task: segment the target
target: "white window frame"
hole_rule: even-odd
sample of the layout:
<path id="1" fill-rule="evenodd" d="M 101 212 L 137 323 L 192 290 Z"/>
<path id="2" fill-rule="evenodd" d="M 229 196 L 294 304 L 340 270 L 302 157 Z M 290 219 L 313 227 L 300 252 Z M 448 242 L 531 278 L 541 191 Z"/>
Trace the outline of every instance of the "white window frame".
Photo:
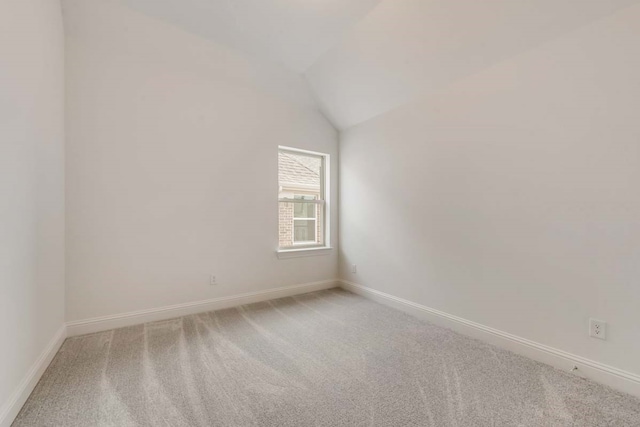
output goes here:
<path id="1" fill-rule="evenodd" d="M 316 218 L 311 218 L 316 220 L 316 229 L 317 223 L 318 209 L 322 209 L 323 231 L 323 239 L 324 243 L 306 243 L 295 244 L 290 247 L 278 247 L 277 252 L 279 258 L 287 258 L 300 256 L 325 255 L 331 250 L 330 239 L 331 232 L 330 223 L 330 156 L 329 154 L 285 146 L 278 146 L 278 156 L 281 151 L 297 154 L 316 156 L 322 158 L 320 197 L 316 201 L 303 200 L 298 201 L 301 203 L 316 203 Z M 299 203 L 290 198 L 278 198 L 278 206 L 280 202 L 288 202 Z M 304 192 L 294 192 L 294 196 L 304 194 Z M 278 215 L 278 234 L 279 232 L 279 213 Z M 294 218 L 293 222 L 297 219 L 304 219 L 302 218 Z"/>

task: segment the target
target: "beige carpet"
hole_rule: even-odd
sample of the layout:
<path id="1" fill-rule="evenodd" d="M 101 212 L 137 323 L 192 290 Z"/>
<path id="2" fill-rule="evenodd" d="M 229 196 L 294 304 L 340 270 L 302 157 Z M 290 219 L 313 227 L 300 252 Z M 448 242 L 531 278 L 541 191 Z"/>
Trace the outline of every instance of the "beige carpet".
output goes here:
<path id="1" fill-rule="evenodd" d="M 68 339 L 17 418 L 15 426 L 419 426 L 640 426 L 640 400 L 439 327 L 341 290 L 332 290 Z"/>

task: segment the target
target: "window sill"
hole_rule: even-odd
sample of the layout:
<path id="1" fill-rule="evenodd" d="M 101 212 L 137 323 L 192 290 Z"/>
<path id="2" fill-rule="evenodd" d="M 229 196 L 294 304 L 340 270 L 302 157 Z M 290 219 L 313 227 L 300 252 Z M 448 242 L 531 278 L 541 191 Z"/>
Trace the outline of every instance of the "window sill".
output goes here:
<path id="1" fill-rule="evenodd" d="M 277 251 L 277 255 L 279 259 L 285 259 L 301 257 L 317 256 L 321 256 L 328 255 L 332 252 L 333 248 L 324 246 L 322 247 L 305 248 L 295 249 L 282 249 Z"/>

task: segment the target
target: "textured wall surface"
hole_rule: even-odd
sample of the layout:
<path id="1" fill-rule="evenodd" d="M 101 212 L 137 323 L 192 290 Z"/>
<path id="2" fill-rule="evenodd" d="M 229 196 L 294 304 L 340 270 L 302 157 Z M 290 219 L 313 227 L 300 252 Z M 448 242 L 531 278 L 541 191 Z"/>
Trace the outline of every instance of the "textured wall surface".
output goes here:
<path id="1" fill-rule="evenodd" d="M 640 193 L 637 186 L 640 181 L 640 57 L 637 50 L 640 37 L 640 6 L 632 6 L 445 86 L 438 91 L 349 130 L 341 134 L 341 271 L 344 278 L 457 316 L 637 374 L 640 374 L 640 315 L 637 308 L 640 297 Z M 588 319 L 592 317 L 610 322 L 607 342 L 588 337 Z M 358 264 L 358 274 L 351 274 L 349 264 Z"/>
<path id="2" fill-rule="evenodd" d="M 338 267 L 335 251 L 331 255 L 278 260 L 278 145 L 283 145 L 321 152 L 337 157 L 337 132 L 317 110 L 302 77 L 249 57 L 113 2 L 93 0 L 70 0 L 63 2 L 67 38 L 68 128 L 67 169 L 67 317 L 69 321 L 127 312 L 334 278 Z M 337 218 L 337 180 L 333 180 L 333 215 Z M 209 274 L 216 275 L 218 286 L 209 286 Z M 333 241 L 337 241 L 337 227 L 332 228 Z"/>
<path id="3" fill-rule="evenodd" d="M 47 346 L 64 324 L 64 232 L 65 228 L 64 171 L 64 42 L 60 3 L 54 0 L 0 1 L 0 343 L 0 412 L 1 419 L 9 398 L 18 388 Z"/>

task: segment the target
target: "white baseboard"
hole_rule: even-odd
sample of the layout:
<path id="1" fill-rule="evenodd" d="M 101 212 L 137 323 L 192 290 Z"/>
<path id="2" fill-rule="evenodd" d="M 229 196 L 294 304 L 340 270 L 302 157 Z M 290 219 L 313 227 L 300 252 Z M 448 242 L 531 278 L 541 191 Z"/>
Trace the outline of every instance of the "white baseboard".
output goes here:
<path id="1" fill-rule="evenodd" d="M 47 368 L 60 348 L 66 338 L 66 326 L 64 324 L 56 333 L 29 371 L 15 391 L 0 409 L 0 427 L 9 427 L 12 423 Z"/>
<path id="2" fill-rule="evenodd" d="M 432 323 L 481 340 L 571 373 L 573 366 L 579 367 L 575 374 L 640 398 L 640 375 L 625 371 L 579 356 L 523 338 L 489 327 L 419 304 L 352 282 L 341 280 L 340 284 L 344 289 L 427 320 Z"/>
<path id="3" fill-rule="evenodd" d="M 67 324 L 67 336 L 75 336 L 98 332 L 154 321 L 163 320 L 204 312 L 233 307 L 246 304 L 264 301 L 296 295 L 320 290 L 333 288 L 339 286 L 339 281 L 335 279 L 310 283 L 275 288 L 263 291 L 253 292 L 224 297 L 157 308 L 137 311 L 89 319 L 69 322 Z"/>

